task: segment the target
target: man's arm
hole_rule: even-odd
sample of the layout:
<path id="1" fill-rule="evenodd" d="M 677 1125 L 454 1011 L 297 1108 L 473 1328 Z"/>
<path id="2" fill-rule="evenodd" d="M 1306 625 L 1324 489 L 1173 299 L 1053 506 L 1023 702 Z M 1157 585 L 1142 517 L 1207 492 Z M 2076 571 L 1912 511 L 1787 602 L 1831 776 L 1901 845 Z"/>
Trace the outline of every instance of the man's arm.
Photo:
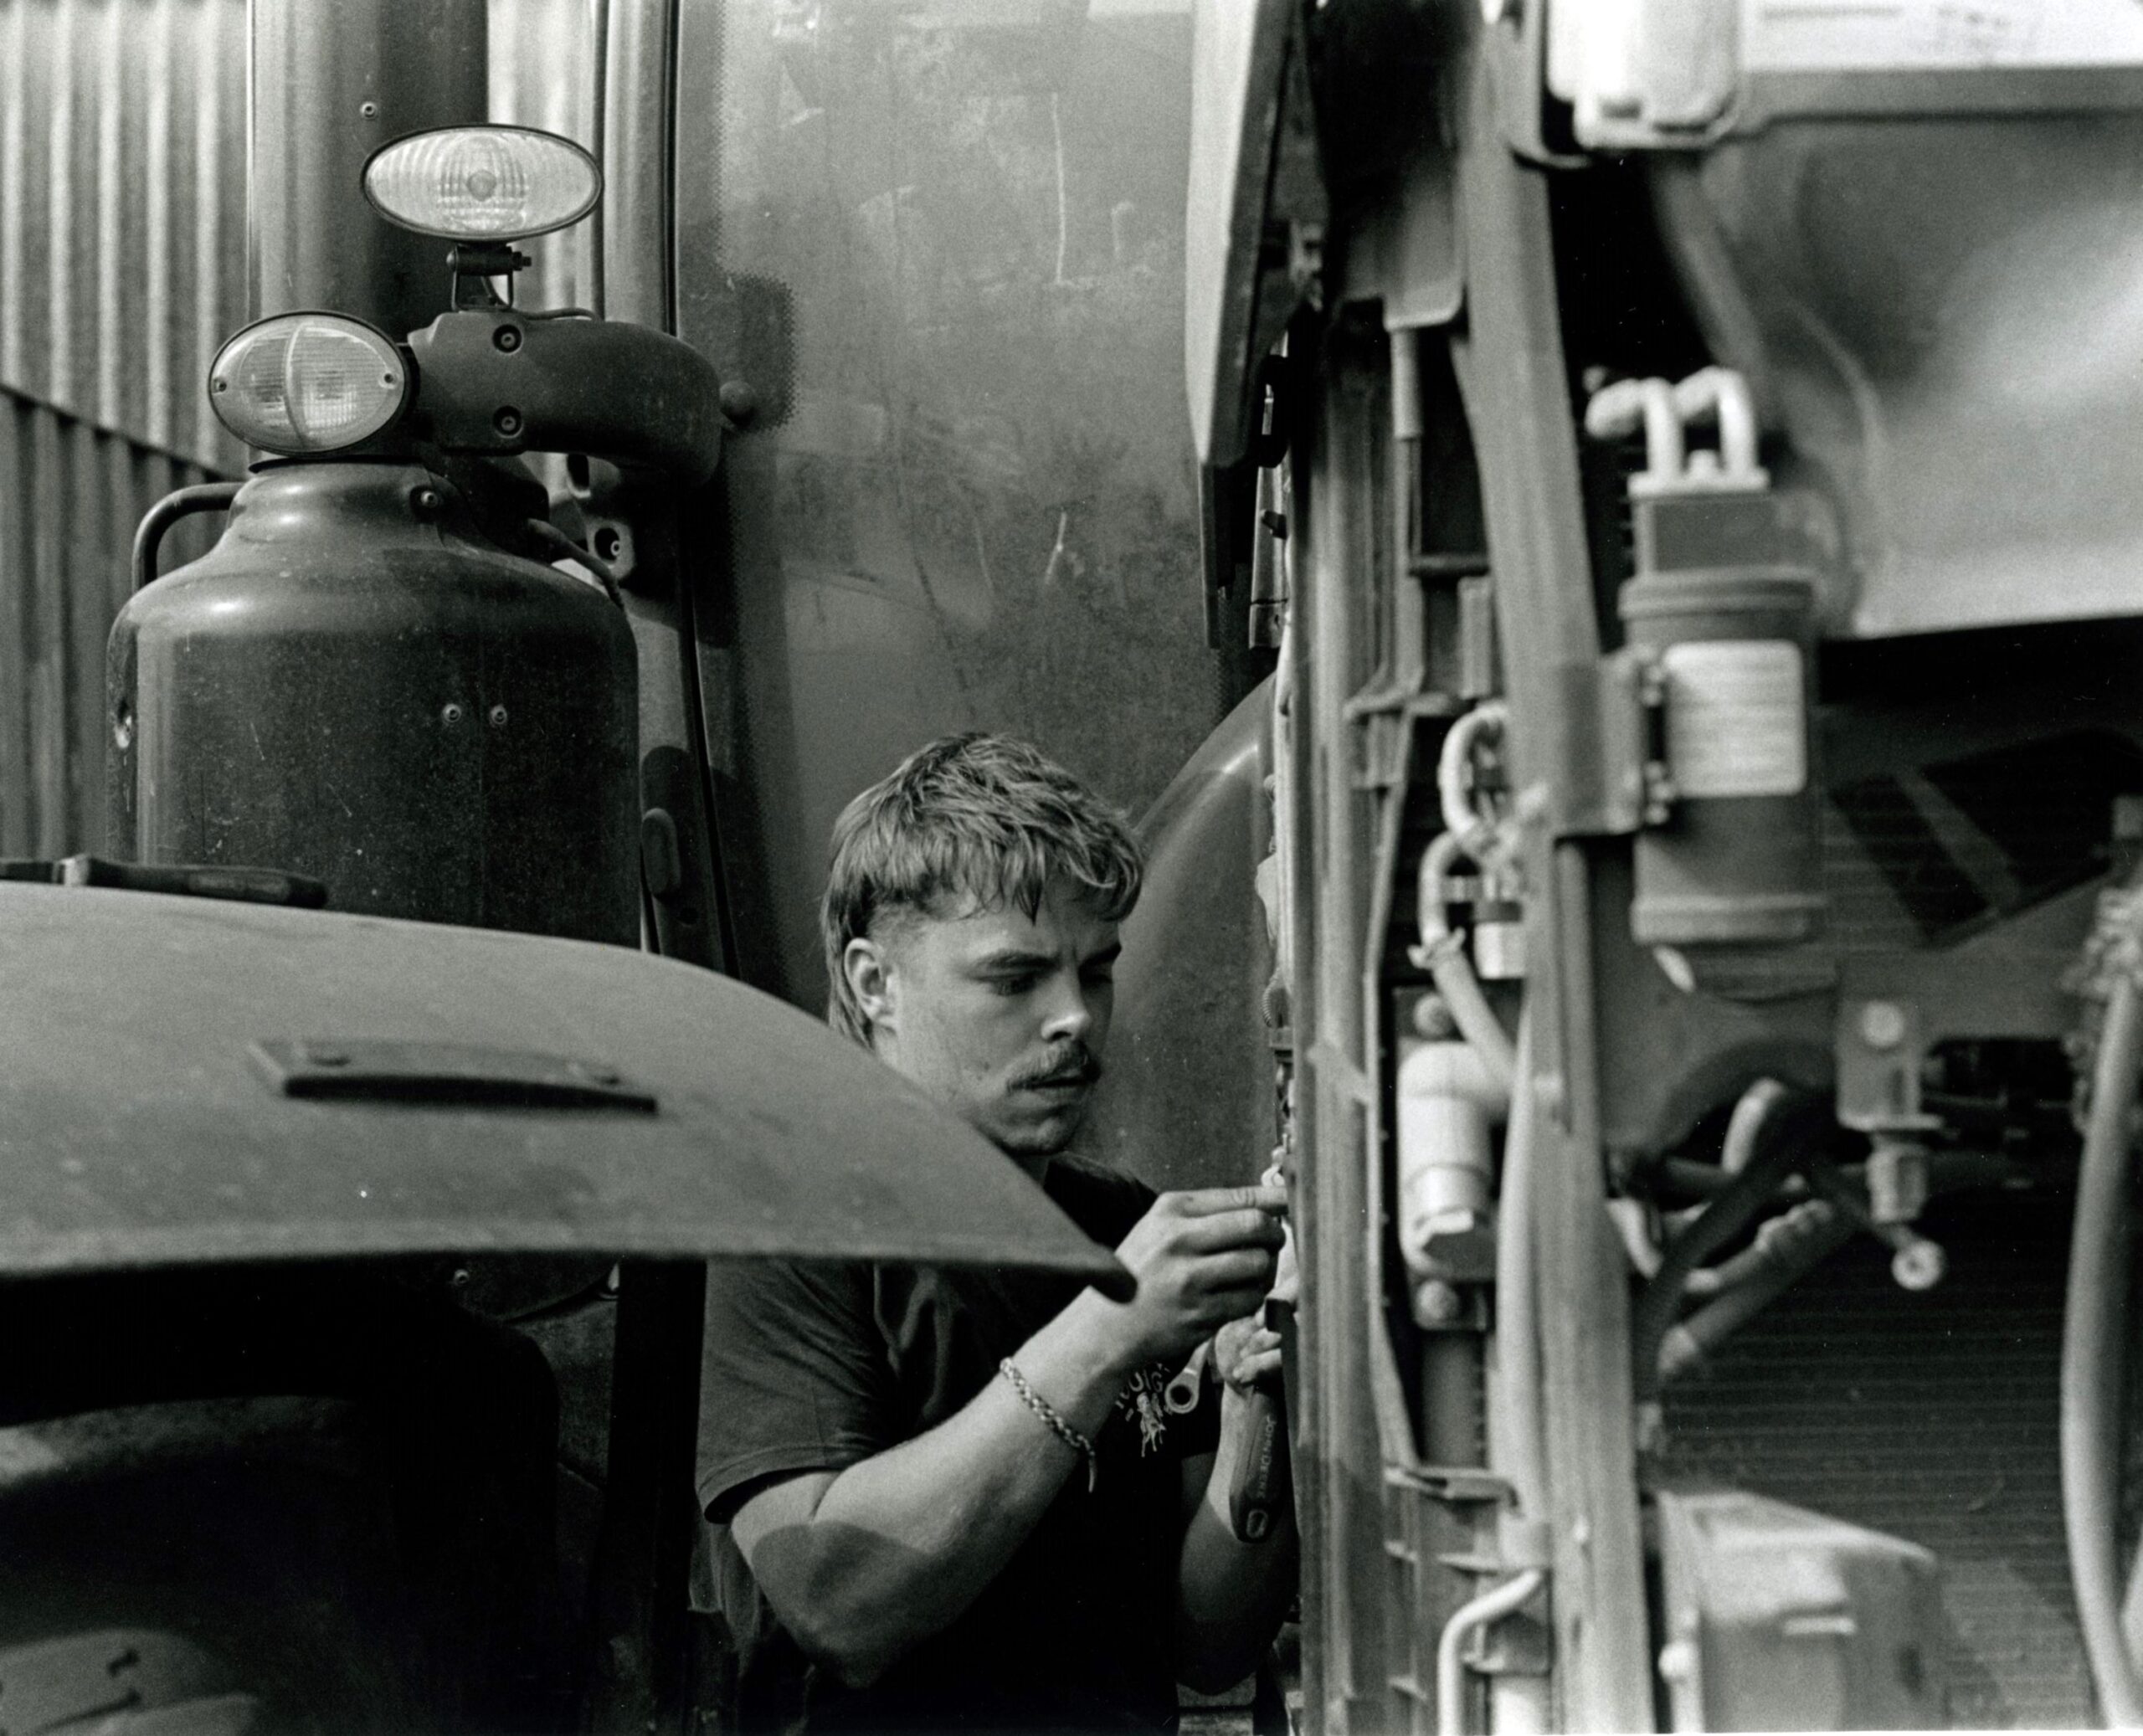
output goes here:
<path id="1" fill-rule="evenodd" d="M 963 1613 L 1009 1561 L 1081 1460 L 1003 1380 L 992 1380 L 961 1410 L 925 1434 L 838 1471 L 806 1473 L 765 1487 L 746 1501 L 732 1520 L 732 1535 L 773 1611 L 804 1650 L 852 1684 L 866 1683 Z M 1138 1282 L 1132 1302 L 1113 1304 L 1089 1289 L 1029 1339 L 1013 1358 L 1031 1387 L 1073 1429 L 1091 1438 L 1102 1425 L 1127 1374 L 1152 1360 L 1179 1358 L 1221 1324 L 1248 1312 L 1270 1285 L 1284 1189 L 1259 1187 L 1164 1195 L 1116 1251 Z"/>
<path id="2" fill-rule="evenodd" d="M 1187 1502 L 1190 1507 L 1179 1563 L 1175 1647 L 1178 1680 L 1200 1692 L 1219 1693 L 1250 1674 L 1280 1626 L 1298 1584 L 1298 1548 L 1291 1493 L 1278 1502 L 1278 1521 L 1263 1538 L 1246 1542 L 1235 1536 L 1229 1504 L 1237 1463 L 1251 1447 L 1250 1389 L 1268 1381 L 1277 1384 L 1281 1356 L 1278 1334 L 1255 1322 L 1240 1321 L 1218 1335 L 1215 1361 L 1223 1375 L 1220 1442 L 1216 1452 L 1185 1463 Z"/>

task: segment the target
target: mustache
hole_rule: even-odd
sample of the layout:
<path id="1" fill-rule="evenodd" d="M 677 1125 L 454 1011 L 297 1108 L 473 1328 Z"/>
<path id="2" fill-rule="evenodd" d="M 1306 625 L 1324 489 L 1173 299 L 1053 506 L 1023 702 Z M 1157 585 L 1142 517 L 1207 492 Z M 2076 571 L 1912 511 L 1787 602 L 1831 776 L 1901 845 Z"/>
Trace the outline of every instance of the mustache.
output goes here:
<path id="1" fill-rule="evenodd" d="M 1015 1088 L 1048 1085 L 1092 1084 L 1101 1076 L 1102 1066 L 1098 1059 L 1082 1044 L 1056 1052 L 1015 1075 L 1011 1082 Z"/>

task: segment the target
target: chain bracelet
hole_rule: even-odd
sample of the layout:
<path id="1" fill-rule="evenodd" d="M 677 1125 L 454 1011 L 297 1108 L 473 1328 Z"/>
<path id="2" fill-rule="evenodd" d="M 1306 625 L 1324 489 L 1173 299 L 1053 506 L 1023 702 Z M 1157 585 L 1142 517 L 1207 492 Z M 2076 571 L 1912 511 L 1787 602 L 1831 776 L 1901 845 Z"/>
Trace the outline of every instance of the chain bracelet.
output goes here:
<path id="1" fill-rule="evenodd" d="M 1093 1492 L 1097 1482 L 1097 1459 L 1094 1445 L 1087 1436 L 1071 1425 L 1047 1401 L 1036 1393 L 1010 1358 L 1001 1360 L 998 1369 L 1020 1400 L 1059 1439 L 1082 1456 L 1087 1466 L 1088 1493 Z"/>

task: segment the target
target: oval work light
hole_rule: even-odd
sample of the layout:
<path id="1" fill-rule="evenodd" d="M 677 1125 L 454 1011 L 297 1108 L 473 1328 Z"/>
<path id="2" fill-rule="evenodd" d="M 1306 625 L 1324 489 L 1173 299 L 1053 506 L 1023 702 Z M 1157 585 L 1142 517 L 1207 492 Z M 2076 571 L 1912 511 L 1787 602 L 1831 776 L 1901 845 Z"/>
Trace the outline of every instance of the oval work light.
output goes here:
<path id="1" fill-rule="evenodd" d="M 242 330 L 226 342 L 212 365 L 209 386 L 211 406 L 224 425 L 246 444 L 290 456 L 333 451 L 360 443 L 391 424 L 401 413 L 409 395 L 409 368 L 393 342 L 376 329 L 347 316 L 321 312 L 295 312 L 275 316 Z"/>
<path id="2" fill-rule="evenodd" d="M 537 130 L 506 126 L 453 127 L 414 134 L 382 147 L 367 162 L 362 180 L 367 198 L 387 221 L 416 233 L 473 241 L 511 242 L 563 229 L 586 216 L 601 198 L 602 174 L 593 157 L 570 140 Z"/>

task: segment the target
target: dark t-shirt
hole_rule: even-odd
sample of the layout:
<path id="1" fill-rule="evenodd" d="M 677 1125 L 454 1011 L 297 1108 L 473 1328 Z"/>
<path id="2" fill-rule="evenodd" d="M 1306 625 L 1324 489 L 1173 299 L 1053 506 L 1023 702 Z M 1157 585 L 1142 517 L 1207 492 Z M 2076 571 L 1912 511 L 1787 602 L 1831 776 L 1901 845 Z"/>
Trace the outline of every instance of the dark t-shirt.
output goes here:
<path id="1" fill-rule="evenodd" d="M 1075 1468 L 1028 1539 L 967 1611 L 866 1689 L 849 1689 L 806 1658 L 762 1597 L 726 1523 L 752 1492 L 786 1475 L 842 1468 L 911 1439 L 961 1410 L 997 1373 L 999 1364 L 1077 1294 L 1076 1281 L 1030 1274 L 841 1262 L 739 1261 L 710 1267 L 696 1489 L 709 1520 L 711 1592 L 738 1650 L 737 1724 L 743 1731 L 1095 1732 L 1174 1730 L 1177 1720 L 1170 1641 L 1179 1540 L 1182 1461 L 1215 1448 L 1218 1412 L 1210 1394 L 1189 1414 L 1169 1413 L 1162 1391 L 1172 1371 L 1158 1366 L 1134 1376 L 1096 1439 L 1099 1478 L 1090 1493 L 1084 1467 Z M 1131 1178 L 1060 1158 L 1046 1171 L 1045 1189 L 1097 1242 L 1116 1246 L 1154 1201 L 1154 1193 Z M 1036 1451 L 1051 1451 L 1037 1420 Z"/>

